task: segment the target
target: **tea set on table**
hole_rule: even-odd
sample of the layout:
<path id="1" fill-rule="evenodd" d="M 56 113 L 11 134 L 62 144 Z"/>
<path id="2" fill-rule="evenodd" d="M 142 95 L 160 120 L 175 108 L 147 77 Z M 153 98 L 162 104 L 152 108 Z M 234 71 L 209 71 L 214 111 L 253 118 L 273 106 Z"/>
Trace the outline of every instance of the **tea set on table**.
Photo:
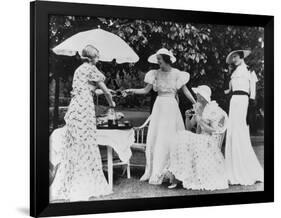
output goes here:
<path id="1" fill-rule="evenodd" d="M 132 129 L 133 127 L 130 121 L 128 120 L 123 120 L 125 116 L 124 113 L 116 111 L 115 109 L 110 107 L 105 114 L 101 114 L 101 115 L 97 117 L 97 129 L 124 129 L 124 130 L 128 129 Z M 126 97 L 126 96 L 123 91 L 117 90 L 113 96 L 114 97 Z"/>

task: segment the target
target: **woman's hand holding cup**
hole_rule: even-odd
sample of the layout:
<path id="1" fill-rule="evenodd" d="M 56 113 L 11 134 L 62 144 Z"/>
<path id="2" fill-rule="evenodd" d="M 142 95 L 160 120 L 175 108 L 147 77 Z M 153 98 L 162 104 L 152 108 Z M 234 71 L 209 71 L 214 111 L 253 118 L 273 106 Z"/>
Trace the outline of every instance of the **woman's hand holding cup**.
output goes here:
<path id="1" fill-rule="evenodd" d="M 185 111 L 185 116 L 189 118 L 190 117 L 191 117 L 195 114 L 193 109 L 190 109 Z"/>

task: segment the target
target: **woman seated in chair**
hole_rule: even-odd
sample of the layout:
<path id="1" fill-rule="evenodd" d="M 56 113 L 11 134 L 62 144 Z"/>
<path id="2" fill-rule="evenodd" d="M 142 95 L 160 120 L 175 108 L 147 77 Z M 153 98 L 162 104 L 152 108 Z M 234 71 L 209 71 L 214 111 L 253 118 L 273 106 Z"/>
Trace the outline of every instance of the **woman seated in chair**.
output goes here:
<path id="1" fill-rule="evenodd" d="M 211 89 L 207 86 L 203 85 L 193 89 L 197 96 L 197 102 L 194 106 L 193 115 L 187 111 L 186 126 L 187 130 L 179 132 L 177 146 L 172 149 L 171 154 L 170 164 L 168 172 L 172 184 L 168 188 L 175 188 L 180 180 L 184 188 L 188 189 L 203 190 L 209 190 L 224 189 L 228 188 L 228 182 L 225 170 L 224 158 L 221 149 L 221 144 L 223 139 L 227 118 L 226 114 L 218 105 L 215 101 L 211 101 Z M 196 134 L 190 131 L 197 123 L 197 129 Z M 193 118 L 189 119 L 191 115 Z"/>

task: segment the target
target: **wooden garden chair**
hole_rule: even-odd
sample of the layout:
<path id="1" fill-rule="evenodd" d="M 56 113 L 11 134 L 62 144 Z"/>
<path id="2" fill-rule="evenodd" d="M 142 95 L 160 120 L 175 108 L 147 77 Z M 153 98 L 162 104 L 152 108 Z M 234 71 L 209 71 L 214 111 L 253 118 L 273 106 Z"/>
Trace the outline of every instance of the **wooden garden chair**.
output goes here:
<path id="1" fill-rule="evenodd" d="M 150 120 L 150 115 L 147 119 L 141 126 L 137 127 L 134 128 L 135 134 L 135 143 L 131 146 L 132 152 L 136 151 L 145 152 L 146 148 L 146 139 L 148 131 L 148 128 Z M 129 171 L 131 166 L 138 167 L 143 167 L 146 165 L 144 164 L 132 163 L 132 161 L 130 161 L 128 165 L 130 166 L 126 169 L 129 169 Z"/>

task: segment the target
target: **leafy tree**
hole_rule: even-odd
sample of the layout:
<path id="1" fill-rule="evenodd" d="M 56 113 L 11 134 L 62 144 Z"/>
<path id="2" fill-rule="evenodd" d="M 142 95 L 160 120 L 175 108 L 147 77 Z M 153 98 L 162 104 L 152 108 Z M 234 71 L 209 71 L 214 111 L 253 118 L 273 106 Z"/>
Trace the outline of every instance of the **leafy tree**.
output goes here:
<path id="1" fill-rule="evenodd" d="M 259 94 L 258 98 L 263 98 L 264 54 L 263 44 L 264 42 L 264 29 L 260 27 L 232 26 L 189 23 L 188 24 L 175 22 L 154 20 L 136 20 L 112 18 L 104 18 L 73 16 L 51 16 L 49 22 L 49 40 L 50 50 L 64 40 L 78 32 L 96 28 L 101 28 L 111 32 L 119 36 L 129 44 L 140 57 L 140 61 L 134 64 L 99 63 L 99 67 L 105 74 L 107 78 L 106 82 L 109 87 L 114 88 L 143 87 L 143 77 L 149 69 L 157 67 L 147 62 L 147 57 L 162 47 L 172 50 L 178 61 L 173 65 L 181 70 L 189 72 L 191 76 L 190 87 L 201 84 L 207 84 L 213 89 L 213 98 L 219 101 L 220 105 L 226 110 L 228 103 L 223 93 L 225 87 L 229 80 L 229 75 L 225 61 L 227 54 L 232 50 L 239 48 L 248 49 L 252 50 L 252 54 L 245 60 L 252 70 L 254 70 L 260 80 L 258 84 Z M 67 57 L 55 55 L 50 51 L 50 85 L 55 80 L 60 91 L 54 99 L 54 91 L 50 89 L 50 102 L 54 102 L 56 98 L 56 105 L 61 105 L 58 97 L 68 97 L 71 89 L 71 80 L 73 73 L 77 67 L 81 63 L 78 56 L 74 57 Z M 133 98 L 120 99 L 117 105 L 130 105 L 147 106 L 150 104 L 146 97 L 138 96 Z M 188 107 L 187 100 L 181 100 L 182 108 Z"/>

